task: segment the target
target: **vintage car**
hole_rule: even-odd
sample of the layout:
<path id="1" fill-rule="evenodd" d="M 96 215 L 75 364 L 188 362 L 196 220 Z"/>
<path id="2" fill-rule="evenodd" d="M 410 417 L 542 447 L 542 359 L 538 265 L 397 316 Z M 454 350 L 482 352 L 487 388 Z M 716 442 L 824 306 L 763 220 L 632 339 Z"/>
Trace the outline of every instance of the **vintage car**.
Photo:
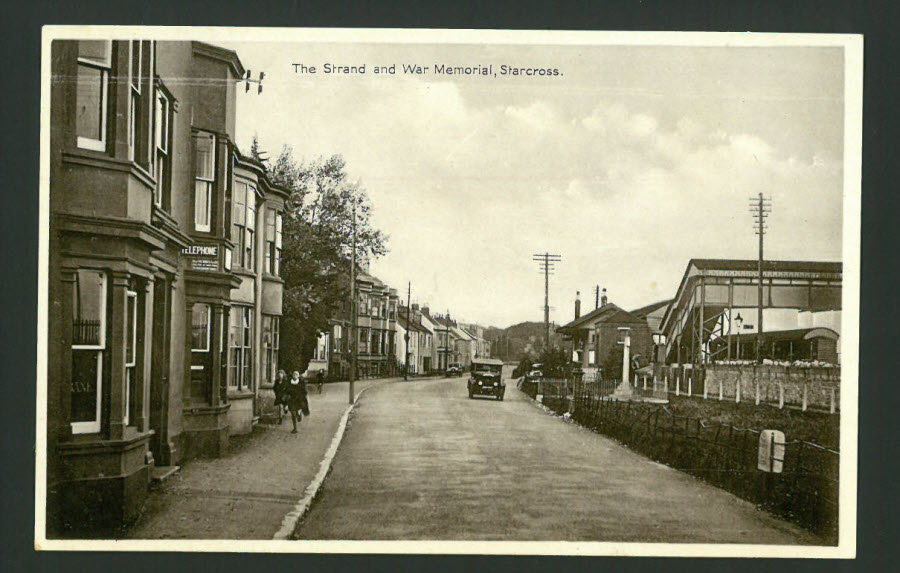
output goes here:
<path id="1" fill-rule="evenodd" d="M 461 376 L 463 372 L 463 365 L 458 362 L 449 364 L 445 375 L 449 377 L 454 376 Z"/>
<path id="2" fill-rule="evenodd" d="M 494 397 L 498 400 L 503 400 L 506 387 L 502 379 L 502 371 L 503 361 L 496 359 L 474 359 L 472 363 L 472 372 L 467 384 L 469 398 L 471 399 L 477 396 L 485 396 L 489 395 Z"/>

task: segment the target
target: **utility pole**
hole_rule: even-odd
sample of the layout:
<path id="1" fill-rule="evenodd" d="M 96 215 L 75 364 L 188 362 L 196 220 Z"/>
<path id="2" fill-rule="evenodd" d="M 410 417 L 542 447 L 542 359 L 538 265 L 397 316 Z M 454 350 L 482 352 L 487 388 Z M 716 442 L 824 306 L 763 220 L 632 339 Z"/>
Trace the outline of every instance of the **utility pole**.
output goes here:
<path id="1" fill-rule="evenodd" d="M 549 277 L 553 272 L 555 268 L 555 264 L 561 260 L 561 255 L 553 254 L 546 252 L 543 254 L 533 254 L 533 260 L 539 263 L 540 270 L 544 273 L 545 283 L 544 317 L 545 343 L 545 350 L 550 350 L 550 330 L 549 313 L 550 309 L 549 302 Z"/>
<path id="2" fill-rule="evenodd" d="M 766 219 L 771 212 L 771 198 L 765 197 L 761 191 L 757 197 L 751 198 L 750 211 L 754 218 L 754 226 L 755 232 L 758 236 L 758 307 L 756 345 L 756 360 L 758 364 L 762 363 L 763 306 L 763 276 L 764 236 L 767 229 L 766 223 Z"/>
<path id="3" fill-rule="evenodd" d="M 409 346 L 411 322 L 411 280 L 408 285 L 407 312 L 407 323 L 405 331 L 405 365 L 404 380 L 409 381 Z"/>
<path id="4" fill-rule="evenodd" d="M 599 284 L 595 286 L 595 310 L 599 308 L 600 304 L 600 286 Z"/>
<path id="5" fill-rule="evenodd" d="M 349 404 L 353 405 L 354 399 L 354 383 L 357 371 L 358 337 L 358 330 L 357 325 L 358 321 L 356 287 L 356 271 L 357 243 L 356 220 L 356 204 L 354 200 L 352 211 L 352 243 L 351 266 L 351 325 L 351 370 L 349 378 Z"/>

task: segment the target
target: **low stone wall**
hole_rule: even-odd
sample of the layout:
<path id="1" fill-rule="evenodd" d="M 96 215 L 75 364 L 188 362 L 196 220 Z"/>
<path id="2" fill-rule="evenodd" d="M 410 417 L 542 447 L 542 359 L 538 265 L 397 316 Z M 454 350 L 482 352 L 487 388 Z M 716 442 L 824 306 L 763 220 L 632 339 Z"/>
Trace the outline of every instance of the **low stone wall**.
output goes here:
<path id="1" fill-rule="evenodd" d="M 840 367 L 798 367 L 770 365 L 745 365 L 710 365 L 705 368 L 703 388 L 708 398 L 719 399 L 740 402 L 756 402 L 782 406 L 789 406 L 835 412 L 839 410 L 840 394 Z"/>

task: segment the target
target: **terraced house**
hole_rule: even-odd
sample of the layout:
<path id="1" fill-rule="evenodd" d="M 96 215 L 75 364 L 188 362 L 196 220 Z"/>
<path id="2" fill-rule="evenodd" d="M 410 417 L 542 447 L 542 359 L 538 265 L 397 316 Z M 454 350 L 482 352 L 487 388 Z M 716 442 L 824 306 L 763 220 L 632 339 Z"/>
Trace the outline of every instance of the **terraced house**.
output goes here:
<path id="1" fill-rule="evenodd" d="M 235 52 L 204 43 L 127 40 L 54 41 L 51 59 L 50 200 L 47 464 L 48 532 L 63 532 L 74 526 L 96 528 L 117 526 L 136 517 L 152 476 L 196 456 L 218 456 L 227 449 L 229 435 L 249 431 L 260 410 L 259 387 L 271 380 L 277 364 L 281 287 L 279 276 L 281 212 L 285 191 L 270 182 L 262 165 L 241 155 L 235 145 L 236 86 L 246 71 Z"/>

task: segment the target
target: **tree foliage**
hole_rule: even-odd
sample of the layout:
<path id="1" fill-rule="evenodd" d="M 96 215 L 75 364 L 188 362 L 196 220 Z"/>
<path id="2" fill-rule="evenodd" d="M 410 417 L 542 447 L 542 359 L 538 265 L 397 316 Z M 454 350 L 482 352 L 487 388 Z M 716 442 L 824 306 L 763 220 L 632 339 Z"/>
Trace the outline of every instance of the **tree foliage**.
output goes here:
<path id="1" fill-rule="evenodd" d="M 283 217 L 283 248 L 280 274 L 284 281 L 279 360 L 286 369 L 304 371 L 314 354 L 319 334 L 328 330 L 330 319 L 349 310 L 349 282 L 354 213 L 357 239 L 357 270 L 373 258 L 385 254 L 387 237 L 371 225 L 371 207 L 367 193 L 358 182 L 350 182 L 343 158 L 339 155 L 303 162 L 294 158 L 292 148 L 286 145 L 269 169 L 272 180 L 289 190 Z"/>

